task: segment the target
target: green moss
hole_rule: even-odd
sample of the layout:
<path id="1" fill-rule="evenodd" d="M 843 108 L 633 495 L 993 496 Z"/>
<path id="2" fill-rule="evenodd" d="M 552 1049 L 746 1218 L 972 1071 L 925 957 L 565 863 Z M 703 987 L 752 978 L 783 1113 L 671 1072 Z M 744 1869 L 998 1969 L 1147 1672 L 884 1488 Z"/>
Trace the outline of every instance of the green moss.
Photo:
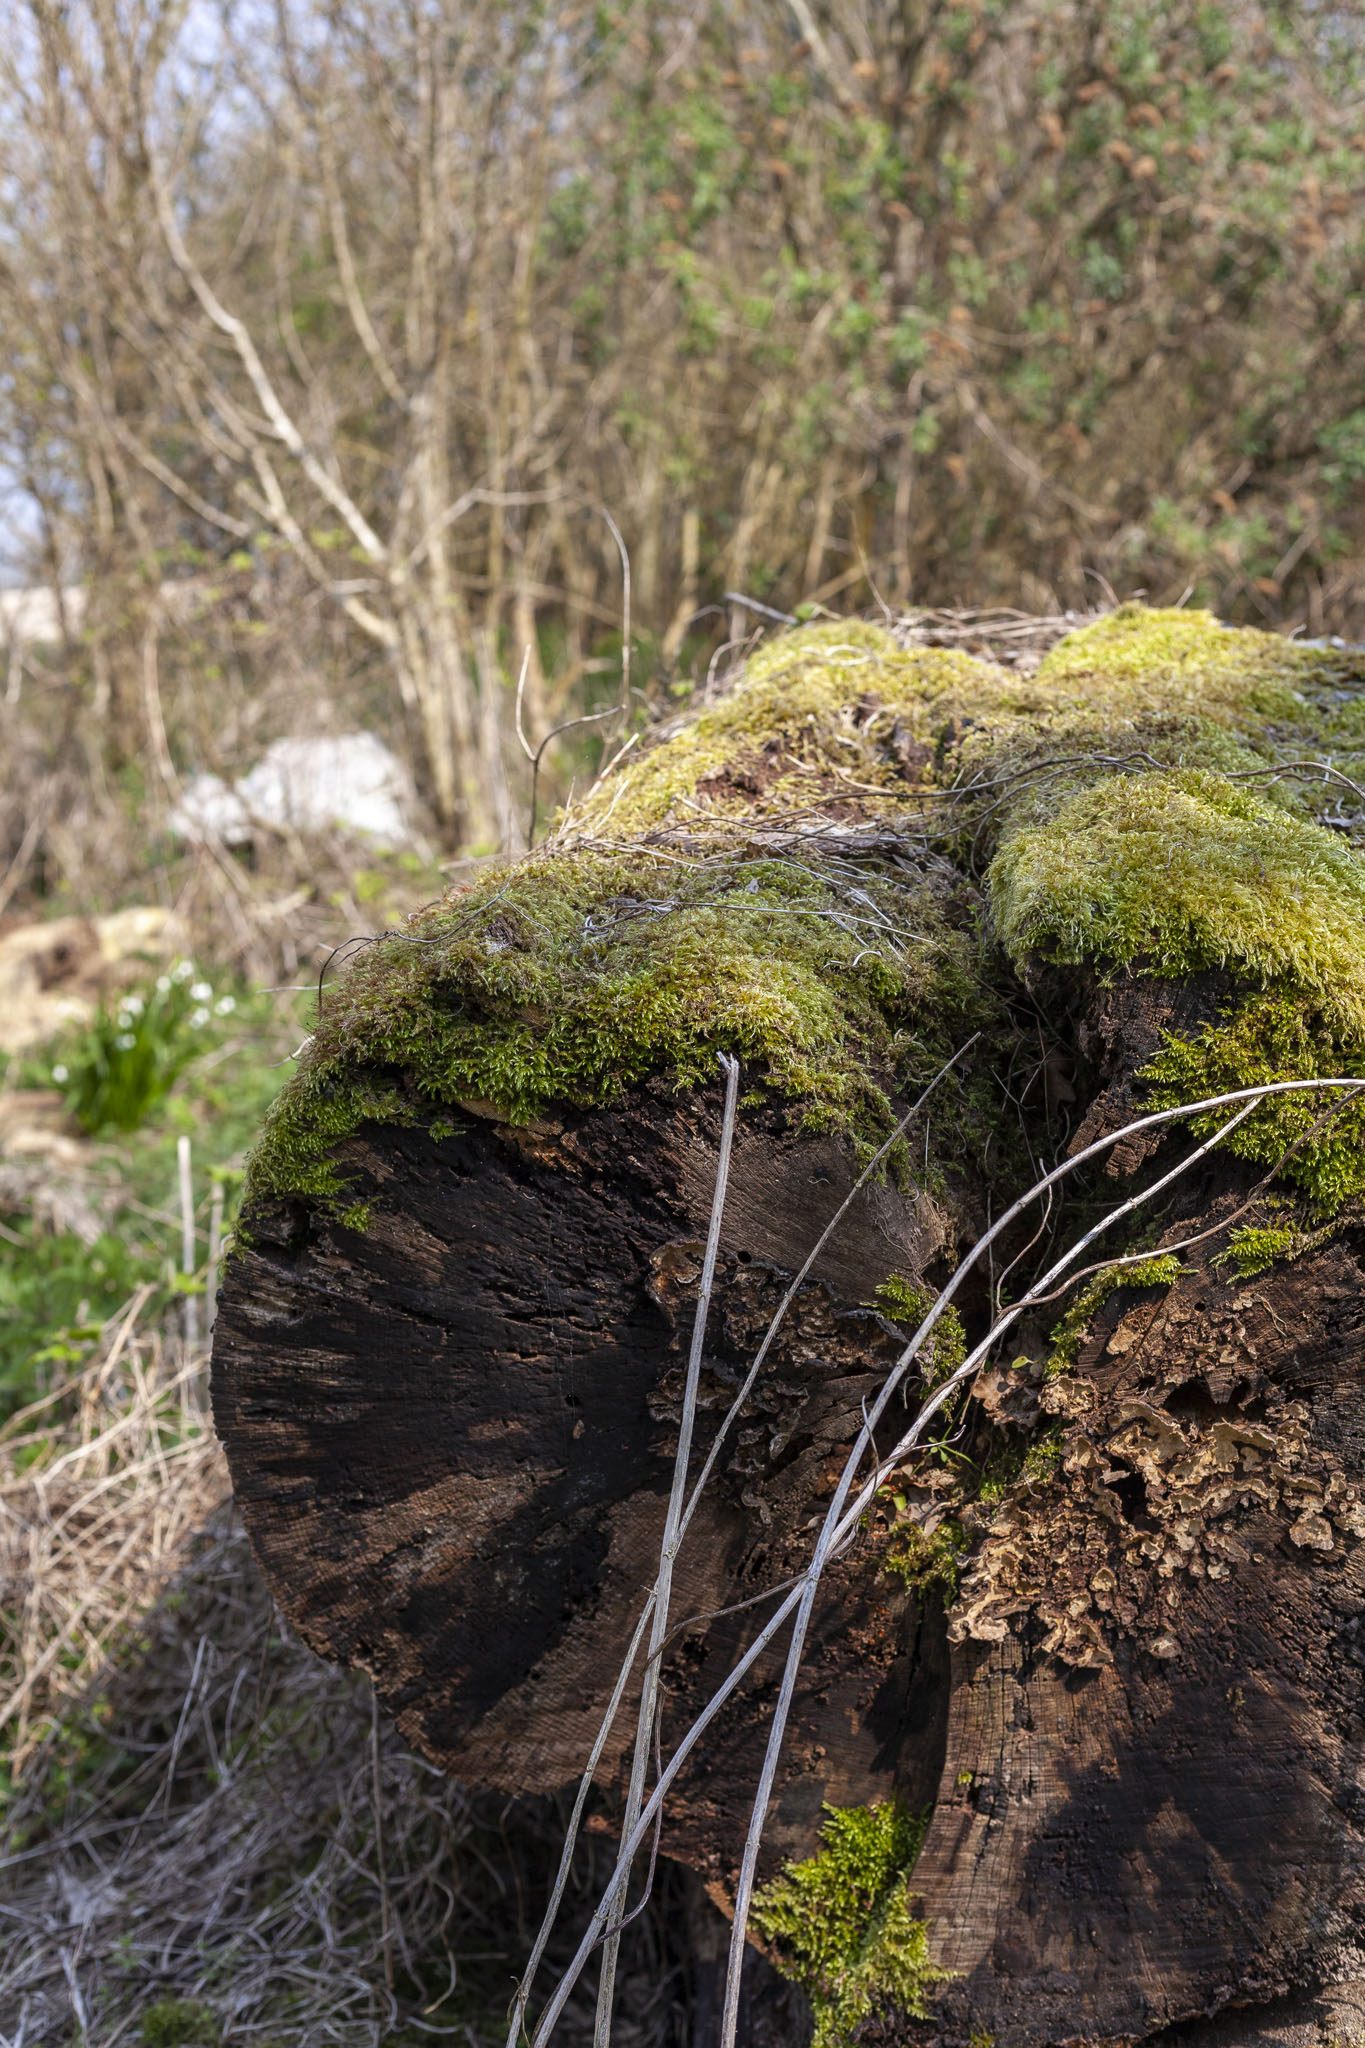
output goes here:
<path id="1" fill-rule="evenodd" d="M 894 731 L 921 740 L 959 706 L 976 706 L 987 696 L 1025 707 L 1033 695 L 1028 686 L 963 653 L 928 649 L 901 650 L 883 628 L 853 620 L 799 628 L 776 639 L 750 657 L 743 676 L 729 694 L 691 719 L 681 731 L 655 746 L 573 814 L 574 827 L 617 837 L 647 832 L 672 818 L 695 823 L 699 800 L 711 818 L 807 808 L 823 782 L 844 780 L 892 805 L 905 800 L 907 786 L 901 758 L 888 743 Z"/>
<path id="2" fill-rule="evenodd" d="M 1118 1287 L 1136 1288 L 1172 1285 L 1182 1270 L 1181 1262 L 1175 1254 L 1155 1254 L 1125 1267 L 1107 1268 L 1096 1274 L 1079 1290 L 1065 1314 L 1051 1332 L 1046 1374 L 1050 1380 L 1069 1370 L 1075 1363 L 1081 1343 L 1095 1315 Z"/>
<path id="3" fill-rule="evenodd" d="M 1175 1253 L 1155 1254 L 1118 1270 L 1110 1276 L 1114 1285 L 1127 1288 L 1141 1288 L 1149 1286 L 1171 1286 L 1180 1275 L 1183 1263 Z"/>
<path id="4" fill-rule="evenodd" d="M 926 1924 L 912 1915 L 906 1885 L 926 1831 L 928 1815 L 913 1817 L 892 1801 L 861 1808 L 826 1809 L 821 1848 L 812 1858 L 790 1864 L 755 1897 L 753 1919 L 758 1931 L 775 1946 L 781 1968 L 811 1996 L 816 2022 L 813 2048 L 847 2048 L 865 2019 L 887 2008 L 914 2019 L 927 2017 L 929 1995 L 950 1975 L 929 1961 Z"/>
<path id="5" fill-rule="evenodd" d="M 1036 954 L 1070 964 L 1088 961 L 1176 977 L 1201 968 L 1224 967 L 1268 982 L 1281 977 L 1317 994 L 1324 1009 L 1346 1029 L 1365 1030 L 1365 872 L 1355 855 L 1328 830 L 1295 818 L 1262 796 L 1202 770 L 1118 776 L 1063 801 L 1051 821 L 1008 832 L 990 873 L 992 912 L 1000 936 L 1017 965 Z"/>
<path id="6" fill-rule="evenodd" d="M 945 1606 L 950 1606 L 956 1595 L 963 1557 L 969 1542 L 966 1532 L 956 1520 L 941 1521 L 928 1536 L 919 1525 L 907 1516 L 893 1520 L 883 1548 L 882 1568 L 911 1591 L 923 1595 L 934 1589 L 940 1590 Z"/>
<path id="7" fill-rule="evenodd" d="M 1138 1076 L 1149 1084 L 1148 1107 L 1160 1109 L 1277 1081 L 1365 1076 L 1365 1038 L 1339 1033 L 1334 1015 L 1290 985 L 1254 993 L 1227 1016 L 1189 1039 L 1170 1038 Z M 1347 1201 L 1365 1194 L 1365 1108 L 1359 1100 L 1345 1105 L 1284 1167 L 1283 1180 L 1304 1190 L 1320 1213 L 1331 1214 Z M 1223 1141 L 1229 1151 L 1260 1166 L 1272 1167 L 1331 1107 L 1333 1099 L 1326 1091 L 1279 1097 L 1259 1107 Z M 1213 1112 L 1187 1126 L 1196 1137 L 1208 1136 L 1229 1112 Z"/>
<path id="8" fill-rule="evenodd" d="M 926 1349 L 919 1362 L 924 1384 L 930 1388 L 938 1386 L 955 1372 L 966 1357 L 966 1333 L 957 1309 L 951 1302 L 945 1309 L 930 1335 Z M 893 1273 L 876 1288 L 870 1304 L 909 1339 L 936 1300 L 934 1294 L 901 1275 Z"/>
<path id="9" fill-rule="evenodd" d="M 1190 711 L 1221 722 L 1277 720 L 1301 725 L 1310 714 L 1309 699 L 1318 692 L 1365 680 L 1365 655 L 1359 649 L 1313 648 L 1267 632 L 1225 626 L 1209 612 L 1127 605 L 1069 634 L 1050 651 L 1039 668 L 1039 681 L 1121 702 L 1131 711 Z"/>
<path id="10" fill-rule="evenodd" d="M 1061 1460 L 1063 1449 L 1062 1433 L 1059 1429 L 1044 1435 L 1030 1444 L 1023 1460 L 1020 1475 L 1020 1482 L 1028 1488 L 1047 1484 L 1055 1475 Z"/>
<path id="11" fill-rule="evenodd" d="M 1231 1265 L 1240 1278 L 1251 1278 L 1267 1270 L 1277 1259 L 1288 1255 L 1300 1244 L 1302 1233 L 1287 1227 L 1259 1226 L 1245 1226 L 1231 1231 L 1226 1249 L 1216 1255 L 1212 1261 L 1215 1266 Z"/>
<path id="12" fill-rule="evenodd" d="M 707 864 L 581 848 L 528 859 L 420 915 L 404 934 L 372 947 L 328 1001 L 300 1068 L 267 1122 L 248 1174 L 251 1195 L 301 1194 L 335 1206 L 343 1190 L 332 1153 L 366 1119 L 450 1124 L 450 1112 L 465 1102 L 514 1124 L 533 1121 L 552 1108 L 592 1106 L 658 1074 L 679 1090 L 715 1080 L 717 1051 L 732 1051 L 798 1109 L 807 1126 L 878 1136 L 892 1119 L 887 1089 L 903 1080 L 926 1078 L 953 1043 L 992 1012 L 976 975 L 974 945 L 949 927 L 929 881 L 864 873 L 856 885 L 791 860 L 741 857 Z"/>
<path id="13" fill-rule="evenodd" d="M 143 2013 L 140 2024 L 140 2039 L 145 2048 L 214 2048 L 220 2038 L 220 2027 L 210 2008 L 201 2001 L 167 1998 L 158 2001 Z"/>
<path id="14" fill-rule="evenodd" d="M 1365 1033 L 1365 875 L 1351 848 L 1307 820 L 1297 797 L 1240 780 L 1274 755 L 1269 718 L 1301 738 L 1318 715 L 1308 698 L 1356 675 L 1358 657 L 1221 627 L 1206 614 L 1125 608 L 1066 637 L 1031 678 L 951 650 L 900 649 L 882 628 L 851 620 L 801 628 L 760 649 L 733 690 L 593 794 L 558 844 L 453 896 L 371 950 L 329 996 L 313 1043 L 267 1124 L 250 1171 L 251 1196 L 295 1194 L 340 1211 L 348 1198 L 337 1149 L 367 1120 L 414 1121 L 450 1134 L 462 1107 L 515 1124 L 604 1102 L 652 1078 L 682 1090 L 714 1080 L 718 1051 L 733 1051 L 813 1128 L 840 1129 L 867 1143 L 886 1130 L 892 1094 L 920 1079 L 977 1025 L 1000 1026 L 982 941 L 1028 972 L 1039 959 L 1171 976 L 1213 966 L 1309 1000 L 1334 1036 Z M 926 855 L 920 878 L 876 859 L 828 861 L 817 845 L 780 859 L 753 845 L 751 822 L 797 814 L 886 823 L 906 808 L 957 865 Z M 934 1116 L 940 1143 L 958 1143 L 973 1083 L 941 1089 Z M 995 844 L 988 889 L 993 930 L 974 929 L 977 874 Z M 700 860 L 686 850 L 701 807 L 716 854 Z M 614 845 L 629 834 L 654 835 L 654 844 Z"/>

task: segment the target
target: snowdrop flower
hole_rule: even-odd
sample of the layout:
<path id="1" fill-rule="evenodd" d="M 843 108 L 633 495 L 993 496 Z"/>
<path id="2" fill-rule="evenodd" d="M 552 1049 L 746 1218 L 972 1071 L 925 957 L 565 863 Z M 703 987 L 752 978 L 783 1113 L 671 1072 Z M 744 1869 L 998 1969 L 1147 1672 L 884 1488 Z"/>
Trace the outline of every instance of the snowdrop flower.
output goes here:
<path id="1" fill-rule="evenodd" d="M 157 980 L 155 985 L 158 993 L 164 995 L 170 991 L 172 984 L 168 975 L 161 975 Z"/>
<path id="2" fill-rule="evenodd" d="M 216 1014 L 223 1016 L 229 1015 L 234 1011 L 236 1006 L 234 997 L 229 994 L 219 999 L 215 1006 Z"/>
<path id="3" fill-rule="evenodd" d="M 192 986 L 190 992 L 191 996 L 197 1003 L 204 1004 L 211 1000 L 213 991 L 211 985 L 204 981 L 199 981 Z"/>
<path id="4" fill-rule="evenodd" d="M 194 1029 L 200 1029 L 209 1022 L 211 1013 L 206 1007 L 200 1006 L 191 1013 L 188 1020 L 190 1027 Z"/>
<path id="5" fill-rule="evenodd" d="M 144 1000 L 140 995 L 132 994 L 123 998 L 120 1007 L 121 1014 L 125 1013 L 133 1019 L 142 1015 L 145 1005 Z"/>
<path id="6" fill-rule="evenodd" d="M 58 1084 L 64 1084 L 69 1079 L 69 1071 L 65 1064 L 57 1064 L 52 1067 L 52 1079 Z"/>
<path id="7" fill-rule="evenodd" d="M 173 982 L 180 984 L 193 977 L 195 972 L 194 963 L 187 961 L 181 961 L 171 970 L 171 978 Z"/>
<path id="8" fill-rule="evenodd" d="M 132 1032 L 122 1031 L 116 1037 L 114 1042 L 117 1050 L 131 1050 L 136 1044 L 136 1037 Z"/>

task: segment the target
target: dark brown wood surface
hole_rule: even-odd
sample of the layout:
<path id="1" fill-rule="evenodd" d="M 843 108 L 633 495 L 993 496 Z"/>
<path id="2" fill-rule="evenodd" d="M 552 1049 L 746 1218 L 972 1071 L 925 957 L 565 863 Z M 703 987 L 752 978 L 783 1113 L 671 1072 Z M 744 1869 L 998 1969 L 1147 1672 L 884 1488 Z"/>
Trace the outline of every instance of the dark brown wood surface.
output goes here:
<path id="1" fill-rule="evenodd" d="M 822 1801 L 857 1805 L 892 1793 L 935 1811 L 914 1878 L 937 1961 L 954 1972 L 930 2024 L 883 2018 L 869 2039 L 993 2037 L 1004 2048 L 1080 2039 L 1121 2041 L 1346 1973 L 1364 1908 L 1365 1292 L 1360 1233 L 1348 1226 L 1314 1253 L 1245 1282 L 1196 1253 L 1176 1287 L 1117 1291 L 1097 1314 L 1072 1371 L 1039 1390 L 1037 1425 L 1062 1432 L 1058 1470 L 984 1520 L 952 1613 L 900 1590 L 869 1541 L 832 1571 L 819 1608 L 767 1842 L 767 1867 L 814 1848 Z M 560 1787 L 581 1769 L 657 1555 L 720 1118 L 718 1090 L 683 1100 L 644 1090 L 617 1108 L 525 1132 L 482 1121 L 443 1141 L 393 1126 L 366 1127 L 344 1156 L 373 1217 L 357 1234 L 293 1202 L 258 1207 L 224 1291 L 215 1346 L 214 1407 L 249 1531 L 287 1616 L 321 1653 L 367 1667 L 408 1739 L 452 1772 L 513 1790 Z M 700 1618 L 796 1570 L 862 1408 L 898 1347 L 866 1301 L 887 1271 L 921 1272 L 943 1253 L 944 1220 L 931 1202 L 878 1190 L 861 1199 L 804 1292 L 683 1551 L 673 1612 Z M 851 1157 L 837 1140 L 793 1138 L 773 1116 L 742 1122 L 705 1366 L 700 1450 L 796 1267 L 852 1180 Z M 736 1862 L 777 1667 L 770 1659 L 727 1712 L 673 1804 L 664 1841 L 723 1897 Z M 1148 984 L 1123 998 L 1089 991 L 1075 1078 L 1086 1130 L 1121 1122 L 1133 1068 L 1176 1001 L 1206 1014 L 1212 993 L 1168 992 L 1165 1011 Z M 679 1631 L 666 1661 L 665 1746 L 678 1735 L 756 1626 L 752 1610 Z M 1181 1230 L 1236 1208 L 1249 1175 L 1219 1160 L 1181 1195 Z M 608 1798 L 620 1793 L 620 1742 L 601 1773 Z"/>

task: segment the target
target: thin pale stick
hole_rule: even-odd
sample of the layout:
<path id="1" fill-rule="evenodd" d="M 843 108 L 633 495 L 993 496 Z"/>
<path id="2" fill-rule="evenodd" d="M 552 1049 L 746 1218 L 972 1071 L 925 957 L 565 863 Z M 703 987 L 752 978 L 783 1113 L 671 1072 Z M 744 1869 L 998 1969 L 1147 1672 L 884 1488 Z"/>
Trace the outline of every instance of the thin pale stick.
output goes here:
<path id="1" fill-rule="evenodd" d="M 729 1175 L 738 1100 L 739 1062 L 729 1055 L 720 1055 L 726 1078 L 724 1113 L 712 1206 L 688 1361 L 673 1474 L 661 1544 L 648 1655 L 640 1697 L 636 1739 L 622 1827 L 623 1836 L 631 1830 L 641 1806 L 661 1683 L 659 1652 L 668 1633 L 674 1566 L 683 1535 L 685 1498 L 699 1393 L 702 1358 Z M 609 2048 L 616 1970 L 619 1957 L 619 1929 L 612 1928 L 604 1945 L 595 2028 L 595 2048 Z"/>

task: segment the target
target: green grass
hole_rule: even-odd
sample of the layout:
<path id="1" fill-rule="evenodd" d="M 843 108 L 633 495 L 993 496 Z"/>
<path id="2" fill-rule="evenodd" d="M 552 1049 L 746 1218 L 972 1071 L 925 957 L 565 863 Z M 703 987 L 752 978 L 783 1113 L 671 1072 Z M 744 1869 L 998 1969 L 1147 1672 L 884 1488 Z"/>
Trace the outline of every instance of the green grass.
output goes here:
<path id="1" fill-rule="evenodd" d="M 280 1064 L 296 1042 L 295 1000 L 218 988 L 208 1004 L 191 1000 L 181 1024 L 165 1035 L 167 1058 L 142 1034 L 136 1052 L 141 1071 L 121 1071 L 120 1048 L 109 1046 L 111 1019 L 120 1036 L 118 1004 L 86 1033 L 67 1033 L 40 1053 L 13 1064 L 6 1078 L 14 1086 L 62 1089 L 77 1120 L 83 1103 L 100 1126 L 120 1133 L 91 1145 L 88 1177 L 102 1209 L 104 1229 L 91 1245 L 71 1231 L 53 1232 L 24 1213 L 7 1213 L 0 1242 L 0 1419 L 58 1382 L 79 1362 L 105 1322 L 143 1284 L 154 1288 L 153 1313 L 181 1291 L 177 1142 L 182 1133 L 191 1137 L 200 1262 L 206 1257 L 207 1212 L 212 1179 L 223 1179 L 228 1222 L 236 1211 L 244 1153 L 290 1068 Z M 189 1031 L 189 1017 L 206 1006 L 211 1014 Z M 143 1016 L 154 1009 L 155 985 L 144 996 Z M 103 1077 L 94 1088 L 81 1078 L 94 1070 Z"/>

